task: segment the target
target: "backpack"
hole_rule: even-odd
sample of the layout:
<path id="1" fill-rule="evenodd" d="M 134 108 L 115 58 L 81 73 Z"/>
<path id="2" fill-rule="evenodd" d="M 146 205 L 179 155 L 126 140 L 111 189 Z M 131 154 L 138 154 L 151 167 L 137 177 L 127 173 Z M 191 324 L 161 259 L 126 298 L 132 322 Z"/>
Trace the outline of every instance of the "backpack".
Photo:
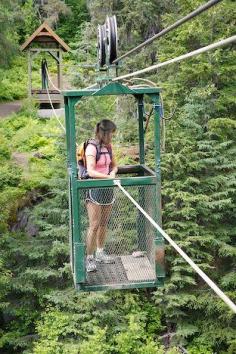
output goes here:
<path id="1" fill-rule="evenodd" d="M 106 152 L 102 152 L 100 143 L 97 140 L 93 139 L 89 139 L 81 143 L 77 148 L 76 154 L 77 159 L 78 171 L 78 177 L 81 179 L 86 179 L 90 178 L 90 177 L 87 171 L 86 157 L 85 152 L 88 145 L 89 144 L 93 144 L 96 148 L 96 162 L 100 159 L 100 155 L 108 153 Z M 112 161 L 112 150 L 111 145 L 107 145 L 107 149 L 111 159 Z M 109 170 L 110 172 L 111 167 L 110 165 Z"/>

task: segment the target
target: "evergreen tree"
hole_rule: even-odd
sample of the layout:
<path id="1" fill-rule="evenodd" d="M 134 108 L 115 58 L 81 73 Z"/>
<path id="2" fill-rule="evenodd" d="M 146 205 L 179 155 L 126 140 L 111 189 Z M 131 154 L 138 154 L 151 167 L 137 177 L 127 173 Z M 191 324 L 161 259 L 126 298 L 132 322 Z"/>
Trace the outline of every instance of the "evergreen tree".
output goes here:
<path id="1" fill-rule="evenodd" d="M 17 39 L 15 29 L 15 22 L 19 20 L 19 11 L 20 9 L 16 0 L 1 0 L 0 5 L 0 24 L 1 28 L 0 37 L 0 53 L 1 51 L 0 60 L 0 68 L 9 66 L 11 62 L 13 57 L 16 53 L 17 47 Z"/>
<path id="2" fill-rule="evenodd" d="M 89 15 L 86 4 L 86 0 L 66 0 L 65 2 L 68 8 L 68 12 L 64 16 L 62 13 L 59 18 L 59 22 L 57 24 L 57 33 L 68 43 L 72 43 L 76 40 L 81 40 L 81 30 L 83 23 L 89 20 Z"/>
<path id="3" fill-rule="evenodd" d="M 42 136 L 44 123 L 21 116 L 10 120 L 2 125 L 1 150 L 5 166 L 1 170 L 0 186 L 1 190 L 1 205 L 7 206 L 2 214 L 0 268 L 1 328 L 0 346 L 7 353 L 22 352 L 27 353 L 88 353 L 93 352 L 110 353 L 162 353 L 164 348 L 173 354 L 186 351 L 191 354 L 234 353 L 236 348 L 235 337 L 235 318 L 224 304 L 177 254 L 167 244 L 166 249 L 166 262 L 167 280 L 164 289 L 83 294 L 76 293 L 73 288 L 69 264 L 68 227 L 68 207 L 65 170 L 65 150 L 59 142 L 52 148 L 48 137 Z M 235 273 L 235 242 L 234 238 L 236 226 L 235 157 L 235 105 L 234 94 L 235 78 L 233 74 L 235 51 L 229 46 L 168 67 L 146 77 L 163 87 L 163 95 L 166 119 L 166 142 L 162 162 L 163 227 L 194 261 L 234 300 L 236 284 Z M 104 23 L 106 15 L 117 13 L 120 38 L 120 53 L 145 40 L 155 32 L 169 25 L 201 4 L 200 0 L 187 1 L 120 1 L 110 0 L 105 2 L 97 1 L 87 1 L 91 22 L 84 23 L 78 34 L 76 19 L 71 15 L 77 29 L 72 31 L 64 17 L 60 17 L 61 31 L 70 37 L 75 47 L 81 49 L 78 53 L 80 60 L 96 61 L 96 25 Z M 179 28 L 123 62 L 123 72 L 141 68 L 158 61 L 163 61 L 234 34 L 234 2 L 227 0 Z M 91 129 L 96 118 L 110 110 L 122 127 L 127 125 L 128 115 L 131 128 L 120 138 L 128 144 L 134 144 L 132 101 L 118 100 L 119 106 L 111 99 L 98 101 L 96 106 L 85 102 L 79 107 L 85 118 L 85 122 L 78 121 L 85 129 Z M 8 161 L 13 148 L 23 147 L 24 151 L 43 151 L 46 158 L 38 160 L 32 157 L 30 183 L 20 170 L 11 178 L 13 169 Z M 34 229 L 30 235 L 26 225 L 16 232 L 11 229 L 16 220 L 17 210 L 14 206 L 30 188 L 36 190 L 38 204 L 23 210 Z M 89 81 L 93 74 L 89 71 L 80 71 L 80 84 Z M 56 127 L 45 121 L 44 129 L 55 134 Z M 152 144 L 148 144 L 149 165 L 153 164 Z M 67 2 L 76 12 L 84 3 Z M 146 140 L 151 141 L 153 122 L 151 120 Z"/>
<path id="4" fill-rule="evenodd" d="M 64 1 L 60 0 L 52 0 L 48 1 L 42 0 L 38 0 L 34 5 L 38 13 L 39 18 L 41 23 L 42 23 L 46 20 L 51 27 L 55 26 L 59 19 L 59 16 L 67 14 L 69 10 Z"/>

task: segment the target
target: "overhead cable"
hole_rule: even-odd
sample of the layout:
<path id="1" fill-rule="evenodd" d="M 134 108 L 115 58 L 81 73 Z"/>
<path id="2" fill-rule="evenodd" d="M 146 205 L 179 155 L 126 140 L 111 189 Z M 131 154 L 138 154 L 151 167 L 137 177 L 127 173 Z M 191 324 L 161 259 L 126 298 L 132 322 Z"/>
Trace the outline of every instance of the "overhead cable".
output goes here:
<path id="1" fill-rule="evenodd" d="M 189 20 L 190 20 L 215 5 L 222 1 L 223 0 L 210 0 L 205 4 L 201 6 L 184 17 L 155 35 L 147 40 L 136 47 L 132 49 L 115 60 L 114 59 L 113 64 L 117 63 L 122 59 L 139 50 L 148 44 L 152 43 L 155 39 L 157 39 L 161 37 L 172 30 L 178 27 Z"/>
<path id="2" fill-rule="evenodd" d="M 187 262 L 198 274 L 212 289 L 230 308 L 235 314 L 236 312 L 236 306 L 222 290 L 203 272 L 191 259 L 171 238 L 144 210 L 132 197 L 121 185 L 120 181 L 118 180 L 114 180 L 114 184 L 118 186 L 121 191 L 125 194 L 138 209 L 150 222 L 171 245 Z"/>
<path id="3" fill-rule="evenodd" d="M 141 70 L 128 74 L 117 77 L 112 79 L 112 81 L 117 81 L 121 80 L 138 75 L 155 70 L 156 69 L 160 68 L 173 63 L 182 61 L 182 60 L 201 54 L 210 50 L 230 44 L 234 42 L 236 42 L 236 35 L 235 35 L 228 38 L 201 48 L 183 55 L 174 58 L 158 64 L 153 65 Z"/>

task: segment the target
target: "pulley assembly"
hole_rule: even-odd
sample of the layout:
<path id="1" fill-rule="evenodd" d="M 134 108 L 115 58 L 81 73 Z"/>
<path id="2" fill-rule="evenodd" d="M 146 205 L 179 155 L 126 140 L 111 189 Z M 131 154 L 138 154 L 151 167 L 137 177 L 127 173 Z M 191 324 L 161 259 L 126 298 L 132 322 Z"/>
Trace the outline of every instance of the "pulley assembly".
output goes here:
<path id="1" fill-rule="evenodd" d="M 102 67 L 106 64 L 106 42 L 105 44 L 106 38 L 106 26 L 105 24 L 103 25 L 98 25 L 98 41 L 97 45 L 98 51 L 98 56 L 99 66 Z"/>
<path id="2" fill-rule="evenodd" d="M 112 65 L 113 61 L 117 58 L 118 40 L 117 27 L 116 16 L 111 16 L 113 17 L 107 17 L 105 24 L 101 25 L 98 25 L 97 47 L 98 51 L 98 57 L 99 67 L 101 68 L 107 65 L 107 66 Z"/>

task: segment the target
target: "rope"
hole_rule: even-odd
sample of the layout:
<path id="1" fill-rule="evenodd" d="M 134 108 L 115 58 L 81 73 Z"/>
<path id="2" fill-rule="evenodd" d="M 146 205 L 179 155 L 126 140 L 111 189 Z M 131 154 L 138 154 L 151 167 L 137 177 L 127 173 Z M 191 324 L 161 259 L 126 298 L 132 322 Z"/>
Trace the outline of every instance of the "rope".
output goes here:
<path id="1" fill-rule="evenodd" d="M 46 69 L 47 75 L 49 80 L 51 84 L 58 92 L 62 93 L 62 90 L 61 90 L 55 86 L 51 78 L 47 69 L 46 67 Z M 94 87 L 98 85 L 96 84 L 92 84 L 94 85 L 91 85 L 83 89 L 84 90 L 86 90 Z"/>
<path id="2" fill-rule="evenodd" d="M 113 64 L 117 63 L 122 59 L 128 56 L 134 52 L 142 48 L 148 44 L 161 37 L 172 30 L 178 27 L 189 20 L 190 20 L 215 5 L 222 1 L 223 0 L 211 0 L 206 3 L 176 22 L 147 40 L 131 50 L 121 56 L 115 60 L 114 59 Z"/>
<path id="3" fill-rule="evenodd" d="M 236 42 L 236 35 L 235 35 L 228 38 L 204 47 L 200 48 L 196 50 L 180 56 L 155 65 L 153 65 L 144 69 L 128 74 L 114 78 L 112 81 L 117 81 L 121 80 L 147 72 L 149 72 L 159 68 L 173 63 L 178 62 L 183 60 L 194 56 L 208 51 L 220 47 L 224 46 L 231 43 Z"/>
<path id="4" fill-rule="evenodd" d="M 46 70 L 47 76 L 51 84 L 55 89 L 56 90 L 61 93 L 62 91 L 57 87 L 56 87 L 50 77 L 47 67 L 46 66 Z"/>
<path id="5" fill-rule="evenodd" d="M 198 274 L 212 289 L 230 308 L 235 314 L 236 312 L 236 305 L 225 295 L 221 289 L 219 289 L 217 285 L 200 269 L 190 258 L 170 237 L 142 208 L 132 197 L 121 185 L 120 181 L 118 180 L 114 180 L 114 184 L 118 186 L 120 189 L 131 201 L 139 210 L 150 222 L 160 233 L 171 245 L 187 262 Z"/>
<path id="6" fill-rule="evenodd" d="M 51 107 L 52 107 L 53 113 L 59 124 L 64 132 L 66 133 L 66 130 L 64 126 L 61 122 L 58 115 L 57 114 L 53 106 L 50 95 L 48 90 L 48 86 L 46 84 L 46 89 L 49 99 Z"/>
<path id="7" fill-rule="evenodd" d="M 59 124 L 63 131 L 66 132 L 65 126 L 62 124 L 53 106 L 52 102 L 48 88 L 48 85 L 46 85 L 46 88 L 50 103 L 53 113 Z M 55 89 L 56 90 L 60 93 L 62 93 L 62 91 L 54 85 L 53 81 L 51 79 L 48 71 L 46 67 L 46 70 L 47 76 L 51 84 Z M 94 85 L 91 85 L 85 88 L 85 90 L 88 89 L 92 88 L 98 85 L 96 84 L 92 84 Z M 97 89 L 96 93 L 98 91 Z"/>
<path id="8" fill-rule="evenodd" d="M 52 102 L 48 88 L 48 82 L 46 85 L 46 88 L 48 96 L 52 110 L 54 115 L 63 131 L 66 133 L 66 131 L 65 127 L 61 122 L 58 115 L 57 114 L 52 103 Z M 61 89 L 60 91 L 53 83 L 50 77 L 48 72 L 47 67 L 45 67 L 47 75 L 48 78 L 53 87 L 59 92 L 61 93 Z"/>

